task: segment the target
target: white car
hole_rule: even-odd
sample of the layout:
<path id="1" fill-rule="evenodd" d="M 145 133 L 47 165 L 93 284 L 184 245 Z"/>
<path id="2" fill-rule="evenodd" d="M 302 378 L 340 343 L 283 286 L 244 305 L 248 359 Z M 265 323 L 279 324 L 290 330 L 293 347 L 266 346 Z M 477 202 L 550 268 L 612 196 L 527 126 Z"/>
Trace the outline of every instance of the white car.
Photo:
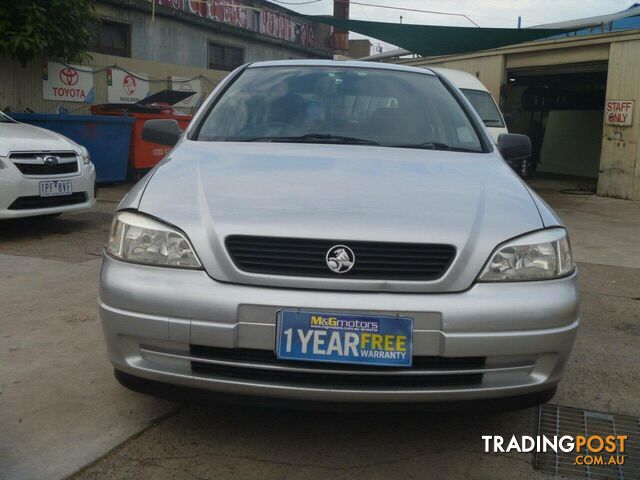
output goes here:
<path id="1" fill-rule="evenodd" d="M 462 91 L 480 117 L 496 144 L 500 135 L 508 132 L 503 116 L 496 103 L 489 91 L 479 79 L 473 75 L 469 73 L 457 70 L 442 68 L 428 68 L 442 75 Z"/>
<path id="2" fill-rule="evenodd" d="M 96 172 L 86 148 L 61 135 L 49 130 L 17 122 L 0 112 L 0 219 L 45 215 L 53 215 L 92 208 L 95 204 L 95 190 Z"/>
<path id="3" fill-rule="evenodd" d="M 443 76 L 459 89 L 470 103 L 484 124 L 494 143 L 498 144 L 500 135 L 509 133 L 503 115 L 494 99 L 489 91 L 481 81 L 475 76 L 467 72 L 457 70 L 442 68 L 434 68 L 428 67 L 432 70 Z M 527 178 L 531 169 L 530 158 L 518 158 L 506 160 L 510 167 L 523 178 Z"/>

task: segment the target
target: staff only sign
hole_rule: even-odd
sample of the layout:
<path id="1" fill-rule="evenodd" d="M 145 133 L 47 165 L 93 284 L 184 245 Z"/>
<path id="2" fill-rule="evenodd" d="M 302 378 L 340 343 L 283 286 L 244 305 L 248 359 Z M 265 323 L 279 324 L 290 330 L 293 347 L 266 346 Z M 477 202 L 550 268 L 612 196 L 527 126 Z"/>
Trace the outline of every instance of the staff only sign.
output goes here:
<path id="1" fill-rule="evenodd" d="M 93 103 L 95 98 L 93 82 L 93 70 L 91 67 L 75 65 L 66 65 L 55 62 L 49 62 L 44 66 L 43 77 L 43 98 L 46 100 L 65 101 L 87 103 Z"/>
<path id="2" fill-rule="evenodd" d="M 634 100 L 608 100 L 606 103 L 606 121 L 608 125 L 623 126 L 631 126 L 633 121 L 633 114 Z"/>
<path id="3" fill-rule="evenodd" d="M 126 103 L 131 104 L 139 102 L 148 96 L 149 92 L 149 85 L 148 76 L 145 74 L 131 72 L 127 72 L 117 69 L 107 69 L 107 91 L 108 103 Z"/>

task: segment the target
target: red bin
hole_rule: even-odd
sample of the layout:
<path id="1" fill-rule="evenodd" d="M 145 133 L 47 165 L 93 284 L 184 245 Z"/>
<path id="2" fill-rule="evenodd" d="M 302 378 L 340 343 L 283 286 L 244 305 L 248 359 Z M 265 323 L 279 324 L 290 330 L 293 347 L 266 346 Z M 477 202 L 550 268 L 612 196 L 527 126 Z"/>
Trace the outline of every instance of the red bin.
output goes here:
<path id="1" fill-rule="evenodd" d="M 171 147 L 142 140 L 142 130 L 146 120 L 155 119 L 175 119 L 182 130 L 186 129 L 193 116 L 189 115 L 182 115 L 175 111 L 172 106 L 195 93 L 169 90 L 165 90 L 146 98 L 141 102 L 133 104 L 101 104 L 90 107 L 91 113 L 95 115 L 120 116 L 124 115 L 135 118 L 131 136 L 129 158 L 130 168 L 134 170 L 146 170 L 152 168 L 170 151 Z"/>

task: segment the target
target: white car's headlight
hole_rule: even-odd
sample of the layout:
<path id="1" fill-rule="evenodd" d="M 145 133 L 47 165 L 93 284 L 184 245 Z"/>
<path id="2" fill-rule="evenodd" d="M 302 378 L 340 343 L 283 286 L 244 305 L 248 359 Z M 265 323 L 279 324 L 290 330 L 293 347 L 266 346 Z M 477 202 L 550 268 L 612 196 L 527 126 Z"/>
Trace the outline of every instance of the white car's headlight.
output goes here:
<path id="1" fill-rule="evenodd" d="M 108 253 L 118 258 L 138 263 L 186 268 L 200 268 L 201 264 L 196 255 L 194 250 L 185 235 L 173 227 L 144 215 L 132 212 L 124 211 L 116 214 L 108 237 L 107 248 Z"/>
<path id="2" fill-rule="evenodd" d="M 80 154 L 83 164 L 86 166 L 90 165 L 91 161 L 90 153 L 89 152 L 84 146 L 81 146 L 81 154 Z"/>
<path id="3" fill-rule="evenodd" d="M 561 227 L 532 233 L 518 238 L 501 245 L 495 250 L 478 279 L 482 282 L 495 282 L 536 280 L 551 279 L 565 276 L 573 272 L 575 267 L 567 234 Z"/>

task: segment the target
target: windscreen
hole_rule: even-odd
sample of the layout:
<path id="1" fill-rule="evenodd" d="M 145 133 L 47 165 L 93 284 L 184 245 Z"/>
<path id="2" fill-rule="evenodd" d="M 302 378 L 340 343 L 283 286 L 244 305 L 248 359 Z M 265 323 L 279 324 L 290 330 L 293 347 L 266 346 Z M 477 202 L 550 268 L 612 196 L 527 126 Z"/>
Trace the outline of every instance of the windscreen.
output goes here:
<path id="1" fill-rule="evenodd" d="M 470 102 L 487 127 L 504 127 L 502 117 L 493 99 L 489 93 L 481 90 L 465 89 L 460 89 Z"/>
<path id="2" fill-rule="evenodd" d="M 437 77 L 427 74 L 378 69 L 343 67 L 297 66 L 293 67 L 261 67 L 249 68 L 231 85 L 214 106 L 202 124 L 197 139 L 207 141 L 298 141 L 318 143 L 348 143 L 480 152 L 482 145 L 471 122 L 458 102 Z"/>

